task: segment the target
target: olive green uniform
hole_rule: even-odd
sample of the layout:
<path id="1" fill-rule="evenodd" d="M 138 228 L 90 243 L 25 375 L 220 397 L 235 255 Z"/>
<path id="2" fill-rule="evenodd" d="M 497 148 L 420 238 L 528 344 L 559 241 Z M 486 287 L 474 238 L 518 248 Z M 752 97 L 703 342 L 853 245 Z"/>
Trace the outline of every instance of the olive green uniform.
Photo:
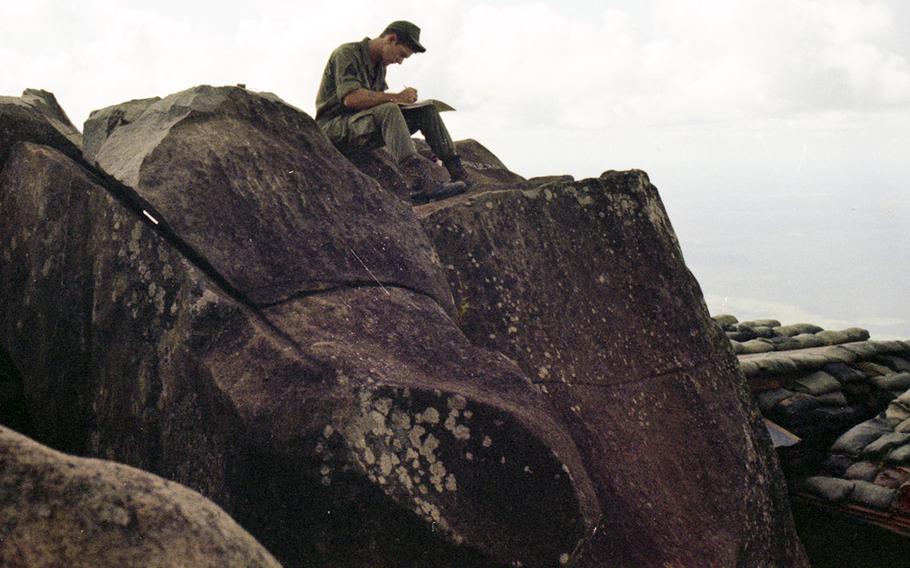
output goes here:
<path id="1" fill-rule="evenodd" d="M 443 161 L 454 155 L 454 144 L 438 112 L 432 105 L 403 111 L 396 103 L 385 103 L 359 112 L 344 106 L 343 101 L 347 95 L 360 88 L 381 92 L 389 89 L 385 80 L 386 68 L 380 63 L 372 63 L 368 47 L 369 37 L 361 41 L 343 44 L 331 54 L 323 74 L 316 101 L 316 122 L 340 151 L 349 154 L 378 148 L 385 146 L 399 163 L 417 152 L 410 135 L 420 130 L 434 153 Z"/>

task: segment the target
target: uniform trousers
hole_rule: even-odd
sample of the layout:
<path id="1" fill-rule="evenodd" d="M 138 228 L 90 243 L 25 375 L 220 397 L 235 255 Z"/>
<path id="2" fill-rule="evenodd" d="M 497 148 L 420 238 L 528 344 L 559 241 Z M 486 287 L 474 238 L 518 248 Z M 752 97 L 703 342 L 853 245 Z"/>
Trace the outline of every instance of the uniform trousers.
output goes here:
<path id="1" fill-rule="evenodd" d="M 414 132 L 421 131 L 434 154 L 444 161 L 454 155 L 455 147 L 450 135 L 438 112 L 432 105 L 411 109 L 401 109 L 397 103 L 384 103 L 360 112 L 338 116 L 320 125 L 333 144 L 343 153 L 348 154 L 377 149 L 384 146 L 399 163 L 410 156 L 416 154 L 416 148 L 411 136 Z"/>

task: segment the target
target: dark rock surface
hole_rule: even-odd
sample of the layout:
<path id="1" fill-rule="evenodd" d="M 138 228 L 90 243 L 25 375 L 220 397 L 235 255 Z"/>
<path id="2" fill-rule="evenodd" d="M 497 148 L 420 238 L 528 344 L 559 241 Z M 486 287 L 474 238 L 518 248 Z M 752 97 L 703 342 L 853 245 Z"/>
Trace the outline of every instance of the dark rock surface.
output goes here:
<path id="1" fill-rule="evenodd" d="M 9 259 L 0 267 L 1 339 L 23 379 L 25 396 L 42 440 L 91 455 L 111 457 L 185 483 L 217 501 L 289 566 L 492 566 L 520 561 L 524 566 L 551 566 L 572 549 L 600 512 L 574 442 L 545 399 L 505 357 L 472 347 L 433 297 L 402 287 L 349 285 L 260 308 L 244 302 L 212 266 L 195 266 L 174 236 L 134 210 L 121 185 L 92 174 L 49 147 L 21 143 L 13 148 L 0 175 L 0 206 L 4 217 L 15 221 L 0 228 L 0 242 Z"/>
<path id="2" fill-rule="evenodd" d="M 73 134 L 76 130 L 56 103 L 56 101 L 50 93 L 28 89 L 22 97 L 0 96 L 0 161 L 16 142 L 23 141 L 45 144 L 58 149 L 72 158 L 81 159 L 82 149 Z"/>
<path id="3" fill-rule="evenodd" d="M 407 205 L 336 152 L 308 116 L 274 97 L 234 88 L 199 87 L 158 100 L 133 101 L 94 113 L 86 127 L 86 156 L 104 172 L 62 154 L 75 146 L 27 103 L 4 103 L 21 128 L 4 130 L 0 183 L 0 232 L 0 337 L 38 441 L 81 454 L 113 458 L 188 485 L 217 502 L 288 566 L 412 568 L 695 565 L 804 566 L 769 443 L 722 332 L 709 321 L 697 285 L 687 270 L 657 193 L 642 172 L 611 172 L 595 180 L 527 182 L 504 169 L 467 166 L 490 178 L 468 195 L 420 207 L 418 219 Z M 462 153 L 472 162 L 502 164 L 471 141 Z"/>
<path id="4" fill-rule="evenodd" d="M 152 103 L 132 122 L 114 128 L 92 159 L 98 166 L 134 190 L 155 209 L 154 216 L 205 257 L 232 286 L 257 305 L 272 304 L 297 295 L 349 285 L 387 285 L 404 287 L 429 294 L 445 306 L 451 297 L 429 243 L 406 205 L 365 177 L 334 149 L 311 118 L 275 97 L 230 87 L 196 87 Z M 103 113 L 86 124 L 86 131 L 95 131 L 94 119 L 109 126 Z"/>
<path id="5" fill-rule="evenodd" d="M 159 96 L 145 99 L 138 99 L 92 111 L 85 124 L 84 141 L 84 156 L 88 162 L 94 163 L 97 154 L 101 147 L 116 128 L 128 125 L 139 119 L 149 106 L 161 100 Z"/>
<path id="6" fill-rule="evenodd" d="M 52 93 L 44 90 L 32 89 L 26 89 L 23 93 L 21 98 L 24 102 L 38 110 L 41 114 L 54 128 L 62 133 L 71 142 L 78 147 L 82 147 L 83 143 L 83 139 L 82 135 L 72 123 Z"/>
<path id="7" fill-rule="evenodd" d="M 8 429 L 0 427 L 0 565 L 9 568 L 64 566 L 75 568 L 94 568 L 106 566 L 135 566 L 169 568 L 176 566 L 256 568 L 281 566 L 270 554 L 222 510 L 197 493 L 177 484 L 127 466 L 99 460 L 74 457 L 54 451 Z"/>
<path id="8" fill-rule="evenodd" d="M 455 141 L 456 151 L 461 158 L 463 165 L 473 181 L 480 185 L 509 185 L 514 186 L 525 181 L 523 177 L 509 170 L 501 160 L 480 143 L 472 139 Z M 433 152 L 423 140 L 416 140 L 418 151 L 427 158 L 434 158 Z M 445 174 L 445 170 L 440 166 L 441 173 Z M 448 175 L 443 175 L 447 179 Z"/>
<path id="9" fill-rule="evenodd" d="M 806 566 L 806 562 L 793 529 L 782 480 L 764 428 L 724 338 L 707 314 L 698 285 L 685 267 L 676 239 L 657 193 L 643 172 L 608 172 L 599 179 L 550 183 L 534 189 L 493 191 L 420 207 L 419 214 L 448 272 L 462 329 L 473 343 L 503 352 L 516 361 L 557 406 L 583 453 L 586 468 L 593 479 L 605 515 L 572 558 L 579 566 L 738 565 Z"/>
<path id="10" fill-rule="evenodd" d="M 401 175 L 395 162 L 391 155 L 383 149 L 347 156 L 349 160 L 364 174 L 374 179 L 382 187 L 395 195 L 405 203 L 410 203 L 410 192 L 407 180 Z M 440 179 L 446 178 L 440 171 Z"/>

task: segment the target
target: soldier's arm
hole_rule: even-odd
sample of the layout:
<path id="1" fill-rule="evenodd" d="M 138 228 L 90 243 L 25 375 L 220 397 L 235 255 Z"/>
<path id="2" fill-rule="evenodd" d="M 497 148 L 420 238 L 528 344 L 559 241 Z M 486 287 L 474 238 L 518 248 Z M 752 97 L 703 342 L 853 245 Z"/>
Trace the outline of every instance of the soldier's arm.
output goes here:
<path id="1" fill-rule="evenodd" d="M 409 87 L 398 93 L 389 93 L 371 90 L 364 88 L 359 88 L 346 95 L 343 100 L 345 107 L 357 110 L 365 110 L 381 104 L 390 102 L 407 104 L 417 101 L 417 93 L 415 89 Z"/>

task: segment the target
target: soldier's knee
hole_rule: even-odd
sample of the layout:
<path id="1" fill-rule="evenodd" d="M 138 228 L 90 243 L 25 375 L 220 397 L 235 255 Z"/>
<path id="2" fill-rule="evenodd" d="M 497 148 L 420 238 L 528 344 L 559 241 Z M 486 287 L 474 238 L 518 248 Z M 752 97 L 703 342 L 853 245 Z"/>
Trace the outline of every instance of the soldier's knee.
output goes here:
<path id="1" fill-rule="evenodd" d="M 373 114 L 385 119 L 390 118 L 396 118 L 401 117 L 403 120 L 403 115 L 399 106 L 397 103 L 387 102 L 373 107 Z"/>

